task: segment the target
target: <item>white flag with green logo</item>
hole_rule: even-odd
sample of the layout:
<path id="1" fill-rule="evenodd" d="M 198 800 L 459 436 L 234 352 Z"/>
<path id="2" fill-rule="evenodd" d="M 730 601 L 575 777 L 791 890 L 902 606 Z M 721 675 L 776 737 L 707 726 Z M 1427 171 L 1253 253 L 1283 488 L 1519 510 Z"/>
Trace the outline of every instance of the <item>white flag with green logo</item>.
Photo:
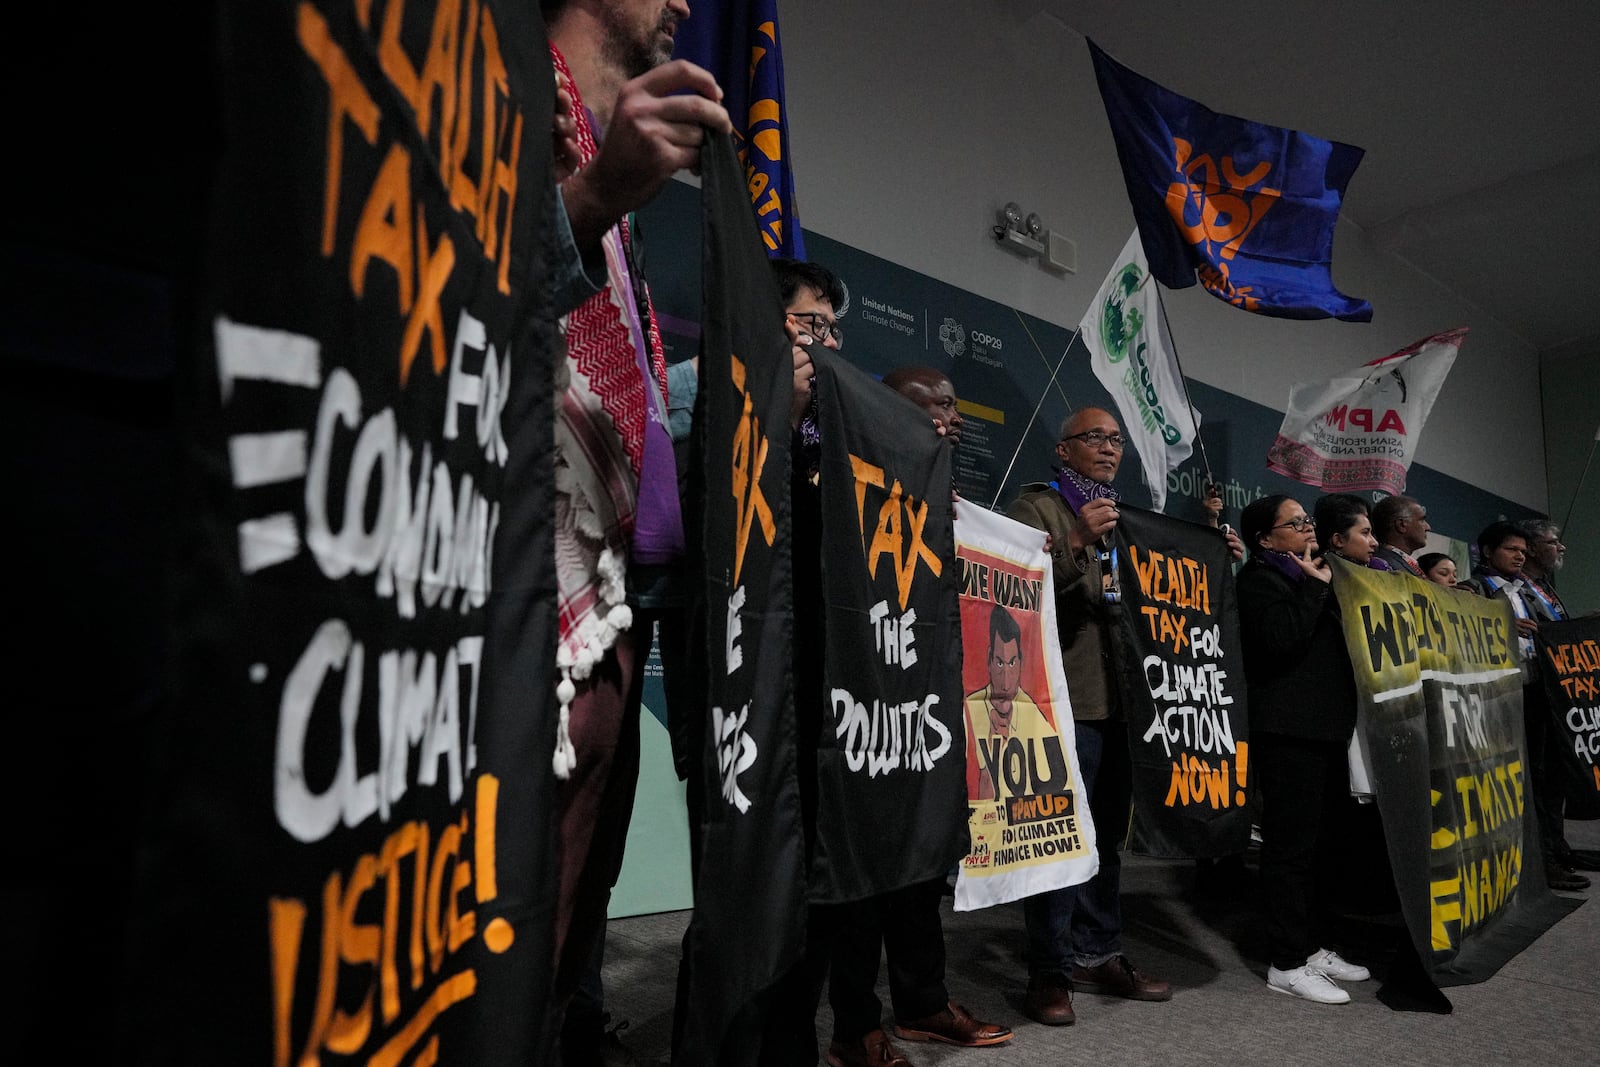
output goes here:
<path id="1" fill-rule="evenodd" d="M 1136 229 L 1114 264 L 1080 324 L 1081 336 L 1091 354 L 1091 366 L 1096 377 L 1115 399 L 1125 435 L 1138 452 L 1155 511 L 1164 510 L 1168 473 L 1191 454 L 1200 414 L 1192 409 L 1164 327 L 1156 288 Z"/>

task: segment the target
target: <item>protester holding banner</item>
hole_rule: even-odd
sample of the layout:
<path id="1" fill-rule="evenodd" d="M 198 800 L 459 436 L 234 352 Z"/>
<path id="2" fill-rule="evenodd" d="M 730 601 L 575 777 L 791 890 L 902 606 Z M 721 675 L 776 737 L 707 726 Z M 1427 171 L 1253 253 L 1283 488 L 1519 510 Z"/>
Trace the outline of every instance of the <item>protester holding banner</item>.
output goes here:
<path id="1" fill-rule="evenodd" d="M 1455 588 L 1457 583 L 1457 567 L 1454 559 L 1445 552 L 1430 552 L 1416 558 L 1416 562 L 1424 579 L 1447 588 Z"/>
<path id="2" fill-rule="evenodd" d="M 885 1040 L 880 1043 L 882 1007 L 875 992 L 880 955 L 886 956 L 896 1035 L 909 1041 L 931 1041 L 970 1048 L 1007 1043 L 1013 1035 L 1009 1028 L 977 1019 L 950 998 L 945 981 L 945 944 L 939 907 L 947 885 L 943 875 L 836 908 L 838 925 L 832 942 L 828 997 L 834 1014 L 834 1042 L 827 1055 L 830 1065 L 874 1064 L 874 1049 L 895 1048 Z M 961 420 L 949 378 L 928 367 L 904 367 L 886 376 L 883 383 L 926 410 L 951 447 L 958 443 Z M 919 432 L 909 424 L 902 431 L 908 434 Z"/>
<path id="3" fill-rule="evenodd" d="M 1102 829 L 1097 839 L 1099 871 L 1089 882 L 1033 896 L 1025 901 L 1030 976 L 1025 1009 L 1031 1018 L 1050 1026 L 1074 1023 L 1073 989 L 1147 1001 L 1167 1001 L 1173 993 L 1167 981 L 1140 972 L 1122 953 L 1119 849 L 1129 821 L 1132 789 L 1128 733 L 1111 667 L 1112 643 L 1121 596 L 1109 538 L 1118 521 L 1117 492 L 1111 484 L 1121 464 L 1125 441 L 1116 418 L 1101 408 L 1083 408 L 1068 418 L 1062 427 L 1055 454 L 1062 465 L 1055 481 L 1025 485 L 1007 515 L 1050 534 L 1060 648 L 1075 719 L 1076 750 L 1094 824 Z"/>
<path id="4" fill-rule="evenodd" d="M 1326 886 L 1324 829 L 1349 797 L 1347 747 L 1356 723 L 1356 688 L 1336 603 L 1331 594 L 1330 564 L 1314 556 L 1318 542 L 1313 523 L 1297 500 L 1274 494 L 1252 502 L 1241 514 L 1242 536 L 1252 555 L 1236 579 L 1246 672 L 1249 685 L 1254 772 L 1263 796 L 1261 878 L 1266 905 L 1270 964 L 1266 980 L 1270 990 L 1325 1004 L 1347 1003 L 1351 997 L 1334 980 L 1362 981 L 1371 976 L 1367 969 L 1350 963 L 1323 945 L 1317 914 L 1319 890 Z"/>
<path id="5" fill-rule="evenodd" d="M 1546 519 L 1528 519 L 1517 524 L 1526 538 L 1528 550 L 1522 570 L 1531 590 L 1548 605 L 1555 620 L 1568 620 L 1574 618 L 1552 584 L 1556 573 L 1563 566 L 1566 547 L 1560 539 L 1560 526 Z M 1564 867 L 1576 870 L 1600 870 L 1599 856 L 1591 850 L 1574 850 L 1566 840 L 1564 831 L 1565 799 L 1559 790 L 1553 790 L 1552 801 L 1559 801 L 1552 813 L 1552 826 L 1555 836 L 1552 846 L 1552 857 Z M 1565 740 L 1558 731 L 1551 744 L 1556 747 L 1564 746 Z"/>
<path id="6" fill-rule="evenodd" d="M 1501 597 L 1510 604 L 1515 620 L 1522 660 L 1524 730 L 1528 751 L 1531 795 L 1545 857 L 1546 880 L 1552 889 L 1571 891 L 1588 889 L 1591 881 L 1559 858 L 1566 851 L 1563 820 L 1564 803 L 1552 762 L 1561 756 L 1550 749 L 1557 738 L 1549 723 L 1549 707 L 1545 697 L 1535 639 L 1542 622 L 1560 621 L 1566 617 L 1562 607 L 1523 573 L 1529 557 L 1529 537 L 1516 523 L 1502 520 L 1490 524 L 1477 536 L 1481 564 L 1459 585 L 1487 597 Z"/>
<path id="7" fill-rule="evenodd" d="M 580 164 L 560 188 L 574 236 L 587 261 L 604 264 L 609 284 L 562 320 L 567 344 L 565 390 L 558 408 L 555 439 L 560 722 L 555 763 L 561 779 L 557 821 L 561 872 L 556 918 L 556 1010 L 558 1016 L 592 966 L 594 947 L 603 934 L 606 902 L 620 868 L 638 769 L 638 720 L 644 664 L 649 652 L 650 620 L 632 613 L 646 607 L 630 589 L 630 566 L 671 565 L 684 551 L 675 463 L 666 423 L 664 350 L 633 244 L 628 213 L 649 200 L 675 170 L 696 166 L 706 129 L 731 130 L 716 82 L 705 71 L 686 63 L 670 64 L 674 26 L 689 13 L 683 4 L 641 15 L 619 4 L 553 0 L 543 5 L 549 23 L 551 60 L 571 101 Z"/>

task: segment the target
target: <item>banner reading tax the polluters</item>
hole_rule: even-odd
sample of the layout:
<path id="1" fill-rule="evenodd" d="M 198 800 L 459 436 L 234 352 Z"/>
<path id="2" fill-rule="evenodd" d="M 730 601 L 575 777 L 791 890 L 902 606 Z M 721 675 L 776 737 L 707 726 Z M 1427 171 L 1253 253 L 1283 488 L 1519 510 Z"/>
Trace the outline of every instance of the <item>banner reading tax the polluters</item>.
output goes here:
<path id="1" fill-rule="evenodd" d="M 1358 722 L 1372 757 L 1372 776 L 1403 916 L 1422 962 L 1437 977 L 1458 981 L 1483 979 L 1532 941 L 1555 917 L 1539 864 L 1522 717 L 1521 661 L 1511 610 L 1505 602 L 1445 588 L 1406 574 L 1372 571 L 1331 556 L 1337 596 L 1361 704 Z"/>
<path id="2" fill-rule="evenodd" d="M 970 847 L 960 867 L 954 905 L 957 911 L 980 908 L 1087 881 L 1098 869 L 1094 826 L 1081 790 L 1071 706 L 1059 652 L 1052 571 L 1042 532 L 963 500 L 956 503 L 956 548 L 960 579 L 966 734 L 966 781 Z"/>

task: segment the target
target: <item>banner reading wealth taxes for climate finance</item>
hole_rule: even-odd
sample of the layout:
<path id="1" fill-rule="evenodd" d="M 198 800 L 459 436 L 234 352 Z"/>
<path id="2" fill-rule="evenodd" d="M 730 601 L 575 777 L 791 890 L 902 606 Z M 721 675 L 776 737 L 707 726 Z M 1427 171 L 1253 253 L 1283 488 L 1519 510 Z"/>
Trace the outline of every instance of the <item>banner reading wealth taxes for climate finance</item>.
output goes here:
<path id="1" fill-rule="evenodd" d="M 961 865 L 953 904 L 957 911 L 980 908 L 1087 881 L 1098 870 L 1095 829 L 1081 788 L 1072 712 L 1058 646 L 1051 564 L 1042 532 L 962 500 L 956 506 L 957 559 L 960 572 L 963 661 L 962 678 L 966 712 L 966 779 L 970 848 Z"/>
<path id="2" fill-rule="evenodd" d="M 1552 725 L 1562 757 L 1550 771 L 1560 777 L 1568 804 L 1567 818 L 1600 818 L 1600 618 L 1588 617 L 1540 625 L 1537 650 L 1541 660 L 1541 675 L 1553 720 Z"/>
<path id="3" fill-rule="evenodd" d="M 950 448 L 920 408 L 825 350 L 814 349 L 821 435 L 822 571 L 826 618 L 823 674 L 827 702 L 818 749 L 819 791 L 816 852 L 812 877 L 813 902 L 844 902 L 943 877 L 964 852 L 960 686 L 960 637 L 951 512 Z"/>
<path id="4" fill-rule="evenodd" d="M 1408 575 L 1356 567 L 1334 559 L 1334 584 L 1360 699 L 1375 788 L 1403 915 L 1422 961 L 1435 975 L 1459 982 L 1485 979 L 1559 917 L 1544 883 L 1531 804 L 1522 717 L 1520 656 L 1510 607 L 1504 602 L 1444 588 Z"/>
<path id="5" fill-rule="evenodd" d="M 1129 731 L 1136 817 L 1142 847 L 1159 856 L 1215 857 L 1240 852 L 1249 845 L 1251 818 L 1247 805 L 1249 778 L 1248 711 L 1234 586 L 1228 544 L 1218 530 L 1123 505 L 1117 527 L 1124 653 L 1116 658 Z"/>

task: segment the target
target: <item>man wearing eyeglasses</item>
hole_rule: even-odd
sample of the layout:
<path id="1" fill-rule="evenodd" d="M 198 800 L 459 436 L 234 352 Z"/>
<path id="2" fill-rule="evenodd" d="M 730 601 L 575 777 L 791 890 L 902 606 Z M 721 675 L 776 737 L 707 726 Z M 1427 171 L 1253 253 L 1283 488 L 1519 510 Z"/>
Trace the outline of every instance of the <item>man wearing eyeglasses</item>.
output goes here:
<path id="1" fill-rule="evenodd" d="M 1122 952 L 1119 849 L 1131 812 L 1131 770 L 1126 729 L 1112 673 L 1109 628 L 1115 624 L 1119 594 L 1108 541 L 1118 519 L 1118 494 L 1112 485 L 1126 445 L 1116 418 L 1101 408 L 1082 408 L 1065 421 L 1055 451 L 1061 467 L 1055 481 L 1025 485 L 1007 515 L 1049 533 L 1061 655 L 1072 703 L 1082 789 L 1087 795 L 1098 838 L 1099 872 L 1086 883 L 1029 897 L 1024 903 L 1030 973 L 1025 1012 L 1047 1026 L 1074 1023 L 1073 990 L 1147 1001 L 1170 1000 L 1170 984 L 1136 969 Z"/>
<path id="2" fill-rule="evenodd" d="M 1519 522 L 1516 526 L 1526 538 L 1526 554 L 1521 574 L 1541 613 L 1556 621 L 1573 617 L 1553 584 L 1556 572 L 1563 566 L 1566 547 L 1560 538 L 1560 526 L 1546 519 L 1532 519 Z M 1546 828 L 1548 858 L 1570 871 L 1600 870 L 1600 855 L 1594 850 L 1574 849 L 1566 839 L 1564 829 L 1565 800 L 1559 789 L 1551 789 L 1546 796 L 1550 814 Z"/>
<path id="3" fill-rule="evenodd" d="M 1591 882 L 1571 865 L 1571 851 L 1564 840 L 1563 800 L 1559 783 L 1549 769 L 1560 755 L 1552 750 L 1552 731 L 1548 723 L 1549 711 L 1540 674 L 1540 661 L 1534 640 L 1541 623 L 1566 618 L 1565 612 L 1543 595 L 1537 583 L 1531 583 L 1526 573 L 1530 558 L 1530 537 L 1520 524 L 1502 520 L 1490 524 L 1478 536 L 1480 562 L 1472 576 L 1457 585 L 1486 597 L 1502 597 L 1510 604 L 1522 652 L 1524 731 L 1528 754 L 1529 792 L 1545 855 L 1546 882 L 1552 889 L 1577 891 L 1589 888 Z"/>

